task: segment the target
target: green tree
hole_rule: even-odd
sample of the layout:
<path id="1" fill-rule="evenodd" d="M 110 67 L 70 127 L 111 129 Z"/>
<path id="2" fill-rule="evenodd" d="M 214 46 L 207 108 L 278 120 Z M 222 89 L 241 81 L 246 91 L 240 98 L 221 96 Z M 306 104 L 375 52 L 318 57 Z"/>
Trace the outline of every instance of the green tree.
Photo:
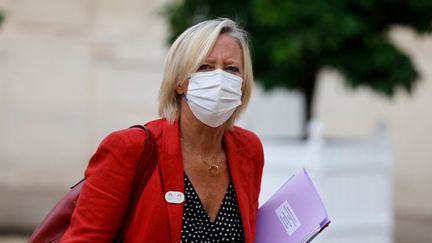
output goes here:
<path id="1" fill-rule="evenodd" d="M 0 9 L 0 28 L 4 19 L 4 16 L 2 11 Z"/>
<path id="2" fill-rule="evenodd" d="M 432 0 L 314 0 L 305 1 L 287 0 L 283 1 L 269 0 L 241 0 L 237 1 L 227 0 L 212 1 L 208 0 L 184 0 L 171 3 L 165 7 L 163 12 L 170 26 L 170 42 L 189 26 L 205 19 L 220 17 L 228 17 L 241 23 L 252 36 L 251 44 L 253 52 L 255 79 L 267 89 L 282 87 L 300 91 L 305 97 L 305 125 L 312 115 L 312 108 L 318 73 L 325 66 L 339 71 L 345 78 L 346 83 L 353 88 L 365 86 L 381 94 L 392 97 L 396 90 L 401 89 L 411 93 L 419 75 L 409 57 L 390 42 L 388 35 L 390 28 L 396 25 L 406 26 L 413 29 L 418 33 L 429 33 L 432 28 Z"/>

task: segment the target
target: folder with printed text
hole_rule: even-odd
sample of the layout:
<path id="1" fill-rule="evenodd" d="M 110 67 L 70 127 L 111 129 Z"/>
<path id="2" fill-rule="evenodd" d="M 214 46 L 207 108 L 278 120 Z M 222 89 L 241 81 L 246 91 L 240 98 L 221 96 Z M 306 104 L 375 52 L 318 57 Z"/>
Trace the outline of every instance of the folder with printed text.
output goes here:
<path id="1" fill-rule="evenodd" d="M 317 191 L 305 169 L 302 169 L 294 175 L 273 195 L 258 209 L 256 235 L 255 243 L 297 243 L 310 242 L 326 227 L 330 224 L 330 221 L 323 203 Z"/>

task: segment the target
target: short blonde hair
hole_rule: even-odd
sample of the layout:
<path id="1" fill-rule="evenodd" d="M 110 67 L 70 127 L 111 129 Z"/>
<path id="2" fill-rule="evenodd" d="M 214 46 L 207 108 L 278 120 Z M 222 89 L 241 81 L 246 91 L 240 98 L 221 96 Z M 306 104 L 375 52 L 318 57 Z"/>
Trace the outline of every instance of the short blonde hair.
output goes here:
<path id="1" fill-rule="evenodd" d="M 177 94 L 176 89 L 177 85 L 182 84 L 192 72 L 196 72 L 199 67 L 205 60 L 218 38 L 222 34 L 227 34 L 238 42 L 242 50 L 243 60 L 243 77 L 241 105 L 237 107 L 233 114 L 227 121 L 228 128 L 232 127 L 235 121 L 248 105 L 251 94 L 253 83 L 253 74 L 251 57 L 248 44 L 248 35 L 243 29 L 239 28 L 235 22 L 226 18 L 220 18 L 213 20 L 208 20 L 197 24 L 189 28 L 180 35 L 175 41 L 170 48 L 165 63 L 165 67 L 163 81 L 161 85 L 159 96 L 159 115 L 165 118 L 171 123 L 175 122 L 180 116 L 180 102 L 181 96 Z"/>

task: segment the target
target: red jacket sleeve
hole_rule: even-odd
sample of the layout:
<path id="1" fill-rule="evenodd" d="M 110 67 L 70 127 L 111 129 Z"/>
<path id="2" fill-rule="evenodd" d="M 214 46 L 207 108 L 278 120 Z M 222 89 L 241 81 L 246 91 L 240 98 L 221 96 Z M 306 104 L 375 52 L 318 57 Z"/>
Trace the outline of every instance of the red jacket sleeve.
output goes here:
<path id="1" fill-rule="evenodd" d="M 90 160 L 87 168 L 85 174 L 86 179 L 79 197 L 76 208 L 71 219 L 71 224 L 63 236 L 60 242 L 112 242 L 118 231 L 124 215 L 128 203 L 131 186 L 135 172 L 136 163 L 140 159 L 144 144 L 145 136 L 145 132 L 138 129 L 126 129 L 111 134 L 102 141 L 97 150 Z"/>

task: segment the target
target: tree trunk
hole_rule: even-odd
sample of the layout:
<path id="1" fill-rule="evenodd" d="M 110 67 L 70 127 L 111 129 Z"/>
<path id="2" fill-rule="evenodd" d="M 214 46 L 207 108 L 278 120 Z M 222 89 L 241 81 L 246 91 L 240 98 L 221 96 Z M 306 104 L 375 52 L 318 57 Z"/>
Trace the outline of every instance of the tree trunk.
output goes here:
<path id="1" fill-rule="evenodd" d="M 317 72 L 316 70 L 309 70 L 308 75 L 304 76 L 303 83 L 302 92 L 304 96 L 305 107 L 304 108 L 304 112 L 302 132 L 302 138 L 307 140 L 308 136 L 308 124 L 312 118 L 313 116 L 313 107 L 316 84 Z"/>

